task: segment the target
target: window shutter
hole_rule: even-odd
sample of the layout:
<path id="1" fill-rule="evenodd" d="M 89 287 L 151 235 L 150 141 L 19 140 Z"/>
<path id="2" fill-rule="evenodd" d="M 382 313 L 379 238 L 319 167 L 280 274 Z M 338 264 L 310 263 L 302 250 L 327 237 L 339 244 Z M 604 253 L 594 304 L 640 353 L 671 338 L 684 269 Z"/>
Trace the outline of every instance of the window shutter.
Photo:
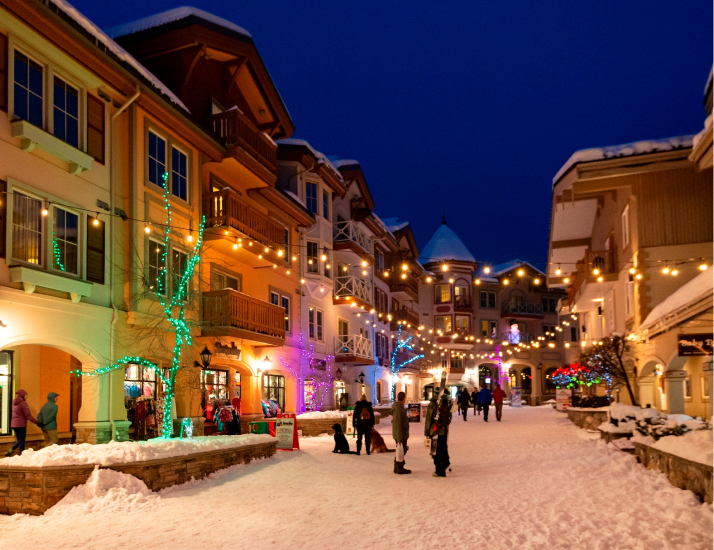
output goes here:
<path id="1" fill-rule="evenodd" d="M 0 258 L 6 258 L 6 238 L 7 216 L 7 207 L 8 196 L 6 192 L 7 190 L 7 182 L 0 180 Z"/>
<path id="2" fill-rule="evenodd" d="M 104 131 L 105 127 L 104 114 L 104 105 L 102 101 L 87 93 L 87 153 L 99 162 L 103 164 L 105 159 L 105 146 Z"/>
<path id="3" fill-rule="evenodd" d="M 86 277 L 88 281 L 104 285 L 105 263 L 105 223 L 100 221 L 96 227 L 93 222 L 94 218 L 87 217 L 86 261 Z"/>
<path id="4" fill-rule="evenodd" d="M 7 111 L 8 109 L 8 43 L 7 36 L 0 34 L 0 110 Z"/>

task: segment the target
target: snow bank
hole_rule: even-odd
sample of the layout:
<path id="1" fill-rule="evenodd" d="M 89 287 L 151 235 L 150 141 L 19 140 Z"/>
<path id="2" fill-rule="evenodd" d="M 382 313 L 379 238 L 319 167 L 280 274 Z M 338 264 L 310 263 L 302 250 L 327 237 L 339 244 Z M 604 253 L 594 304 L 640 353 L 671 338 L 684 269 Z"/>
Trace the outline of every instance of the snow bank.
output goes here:
<path id="1" fill-rule="evenodd" d="M 681 436 L 665 436 L 656 441 L 650 436 L 644 436 L 640 434 L 635 434 L 632 439 L 633 442 L 637 442 L 685 459 L 711 466 L 714 465 L 713 440 L 712 430 L 704 430 L 691 431 Z"/>
<path id="2" fill-rule="evenodd" d="M 347 417 L 347 412 L 339 411 L 319 411 L 317 412 L 309 412 L 298 415 L 297 418 L 302 420 L 313 419 L 339 419 Z"/>
<path id="3" fill-rule="evenodd" d="M 96 467 L 85 484 L 74 487 L 61 501 L 47 511 L 45 516 L 74 515 L 78 513 L 86 513 L 101 510 L 114 512 L 129 512 L 138 505 L 154 500 L 158 500 L 158 496 L 149 489 L 143 481 L 131 475 L 111 470 Z"/>
<path id="4" fill-rule="evenodd" d="M 620 421 L 617 426 L 610 422 L 604 422 L 597 428 L 601 431 L 615 434 L 616 433 L 621 433 L 629 434 L 633 433 L 636 427 L 636 422 L 632 421 L 626 422 Z"/>
<path id="5" fill-rule="evenodd" d="M 610 412 L 610 417 L 619 420 L 624 420 L 628 418 L 633 418 L 637 420 L 644 420 L 650 418 L 655 418 L 659 416 L 657 409 L 651 408 L 642 408 L 621 403 L 612 403 L 609 408 Z"/>
<path id="6" fill-rule="evenodd" d="M 24 451 L 22 455 L 0 459 L 0 465 L 34 467 L 96 464 L 103 466 L 184 456 L 196 453 L 240 447 L 275 440 L 272 436 L 265 434 L 250 434 L 234 436 L 204 436 L 191 439 L 172 439 L 166 440 L 158 438 L 147 441 L 133 442 L 112 442 L 105 444 L 54 445 L 37 451 L 30 449 Z"/>

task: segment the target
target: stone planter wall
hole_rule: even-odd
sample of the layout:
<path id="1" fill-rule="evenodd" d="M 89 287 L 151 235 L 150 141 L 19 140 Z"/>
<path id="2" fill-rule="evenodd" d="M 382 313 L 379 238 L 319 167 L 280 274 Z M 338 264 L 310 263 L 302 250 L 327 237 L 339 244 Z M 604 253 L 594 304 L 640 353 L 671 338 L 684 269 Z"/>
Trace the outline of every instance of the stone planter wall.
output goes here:
<path id="1" fill-rule="evenodd" d="M 343 432 L 346 432 L 346 418 L 306 419 L 300 419 L 298 416 L 297 421 L 297 429 L 302 431 L 302 437 L 311 437 L 318 436 L 322 434 L 328 434 L 333 435 L 334 433 L 332 426 L 336 423 L 341 425 Z"/>
<path id="2" fill-rule="evenodd" d="M 32 515 L 40 515 L 63 498 L 74 487 L 85 483 L 94 469 L 95 465 L 83 465 L 79 466 L 29 467 L 0 466 L 0 514 L 26 513 Z M 148 461 L 119 464 L 103 467 L 135 476 L 145 482 L 149 489 L 155 491 L 188 481 L 192 478 L 201 479 L 214 472 L 236 464 L 247 464 L 253 459 L 270 457 L 276 453 L 277 440 L 268 442 L 228 449 L 198 453 L 184 456 Z"/>
<path id="3" fill-rule="evenodd" d="M 628 439 L 632 437 L 632 433 L 616 433 L 599 430 L 601 439 L 603 439 L 607 444 L 617 439 L 626 438 Z"/>
<path id="4" fill-rule="evenodd" d="M 703 501 L 712 504 L 712 481 L 713 467 L 707 465 L 687 460 L 640 443 L 635 442 L 635 453 L 639 461 L 648 469 L 658 469 L 666 475 L 673 486 L 692 491 Z"/>
<path id="5" fill-rule="evenodd" d="M 608 420 L 608 412 L 606 411 L 586 410 L 588 409 L 578 410 L 567 409 L 568 419 L 581 428 L 596 431 L 602 423 Z"/>

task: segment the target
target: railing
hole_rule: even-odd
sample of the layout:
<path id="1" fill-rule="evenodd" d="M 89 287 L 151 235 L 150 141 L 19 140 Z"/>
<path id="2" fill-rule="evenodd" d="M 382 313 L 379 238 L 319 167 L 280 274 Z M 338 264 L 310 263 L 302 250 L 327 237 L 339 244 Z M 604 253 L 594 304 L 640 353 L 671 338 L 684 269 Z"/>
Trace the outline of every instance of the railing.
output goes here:
<path id="1" fill-rule="evenodd" d="M 472 303 L 470 299 L 465 297 L 463 298 L 459 298 L 457 297 L 454 302 L 454 307 L 456 308 L 467 309 L 471 309 L 472 307 Z"/>
<path id="2" fill-rule="evenodd" d="M 207 218 L 206 223 L 207 227 L 218 226 L 227 226 L 239 230 L 251 238 L 268 245 L 273 245 L 284 242 L 284 227 L 250 206 L 234 191 L 229 188 L 225 188 L 219 191 L 207 194 L 204 199 L 205 203 L 204 210 Z"/>
<path id="3" fill-rule="evenodd" d="M 577 262 L 576 271 L 568 289 L 568 296 L 569 302 L 571 305 L 575 297 L 583 282 L 590 277 L 598 278 L 598 276 L 617 273 L 618 269 L 616 263 L 615 250 L 587 250 L 583 258 Z"/>
<path id="4" fill-rule="evenodd" d="M 231 327 L 275 338 L 285 339 L 285 310 L 281 307 L 252 297 L 237 291 L 229 289 L 215 291 L 203 292 L 203 321 L 205 326 L 218 327 Z"/>
<path id="5" fill-rule="evenodd" d="M 335 355 L 337 357 L 358 357 L 366 359 L 373 359 L 373 349 L 372 340 L 363 337 L 358 335 L 346 335 L 344 336 L 336 336 Z"/>
<path id="6" fill-rule="evenodd" d="M 512 302 L 504 302 L 502 305 L 502 313 L 507 314 L 516 314 L 539 315 L 543 315 L 544 311 L 542 303 Z"/>
<path id="7" fill-rule="evenodd" d="M 415 295 L 418 296 L 418 282 L 417 278 L 411 275 L 411 272 L 407 273 L 406 278 L 402 278 L 403 271 L 399 270 L 395 270 L 392 277 L 389 282 L 391 292 L 397 292 L 402 290 L 405 288 L 412 290 Z"/>
<path id="8" fill-rule="evenodd" d="M 371 237 L 358 227 L 356 223 L 352 221 L 342 221 L 335 224 L 334 229 L 333 243 L 353 242 L 360 246 L 362 249 L 371 254 L 372 253 L 371 242 Z"/>
<path id="9" fill-rule="evenodd" d="M 334 294 L 336 298 L 342 298 L 349 297 L 354 299 L 358 299 L 368 304 L 372 304 L 372 287 L 371 283 L 355 276 L 343 276 L 334 278 Z"/>
<path id="10" fill-rule="evenodd" d="M 539 337 L 543 337 L 543 335 L 535 335 L 527 333 L 517 333 L 515 334 L 509 331 L 501 334 L 501 340 L 497 341 L 494 337 L 493 339 L 497 344 L 504 341 L 510 344 L 515 345 L 521 343 L 525 345 L 535 342 L 539 341 Z"/>
<path id="11" fill-rule="evenodd" d="M 227 146 L 239 146 L 243 149 L 273 174 L 277 174 L 277 147 L 271 139 L 266 136 L 246 117 L 237 110 L 233 109 L 212 115 L 213 131 L 223 139 Z"/>
<path id="12" fill-rule="evenodd" d="M 410 308 L 403 306 L 399 310 L 390 312 L 392 316 L 392 319 L 390 325 L 390 330 L 395 331 L 399 329 L 400 322 L 410 324 L 412 328 L 416 329 L 419 325 L 419 314 Z"/>

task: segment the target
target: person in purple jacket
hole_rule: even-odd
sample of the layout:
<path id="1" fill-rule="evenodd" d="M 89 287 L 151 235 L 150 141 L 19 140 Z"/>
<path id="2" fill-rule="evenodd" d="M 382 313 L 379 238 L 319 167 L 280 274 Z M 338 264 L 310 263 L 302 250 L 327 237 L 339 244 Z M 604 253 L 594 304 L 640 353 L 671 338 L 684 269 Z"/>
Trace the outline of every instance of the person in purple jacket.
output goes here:
<path id="1" fill-rule="evenodd" d="M 28 420 L 37 425 L 37 420 L 32 416 L 28 405 L 25 399 L 27 394 L 23 388 L 16 392 L 17 397 L 12 402 L 12 413 L 11 426 L 17 439 L 16 443 L 12 447 L 5 455 L 9 458 L 14 452 L 18 447 L 20 455 L 24 451 L 26 435 L 27 425 Z"/>

